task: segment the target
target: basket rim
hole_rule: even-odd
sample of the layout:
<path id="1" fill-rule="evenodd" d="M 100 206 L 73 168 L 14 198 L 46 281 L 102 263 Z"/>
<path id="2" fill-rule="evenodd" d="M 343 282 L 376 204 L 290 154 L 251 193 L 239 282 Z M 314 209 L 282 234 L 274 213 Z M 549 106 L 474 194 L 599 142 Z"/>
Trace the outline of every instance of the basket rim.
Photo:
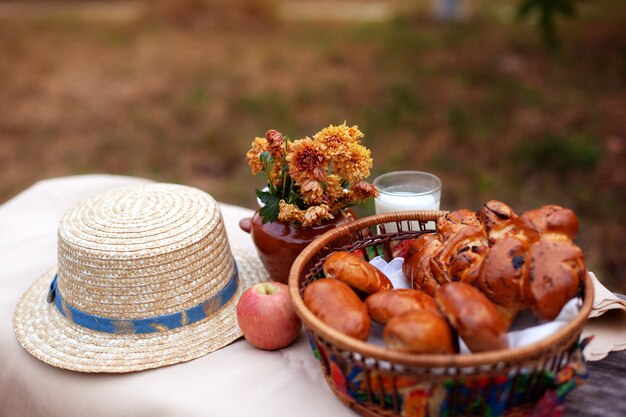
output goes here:
<path id="1" fill-rule="evenodd" d="M 343 236 L 383 223 L 409 220 L 418 221 L 433 221 L 449 212 L 434 210 L 416 210 L 379 214 L 362 218 L 335 228 L 318 237 L 301 252 L 292 265 L 288 282 L 291 301 L 295 311 L 306 327 L 339 348 L 394 364 L 418 367 L 474 367 L 501 362 L 505 363 L 516 362 L 537 357 L 580 333 L 592 309 L 593 297 L 593 284 L 588 272 L 585 276 L 583 302 L 576 317 L 555 333 L 534 343 L 520 347 L 488 352 L 467 354 L 414 354 L 395 351 L 350 337 L 330 327 L 311 312 L 305 304 L 299 290 L 299 280 L 305 266 L 312 256 L 331 242 Z"/>

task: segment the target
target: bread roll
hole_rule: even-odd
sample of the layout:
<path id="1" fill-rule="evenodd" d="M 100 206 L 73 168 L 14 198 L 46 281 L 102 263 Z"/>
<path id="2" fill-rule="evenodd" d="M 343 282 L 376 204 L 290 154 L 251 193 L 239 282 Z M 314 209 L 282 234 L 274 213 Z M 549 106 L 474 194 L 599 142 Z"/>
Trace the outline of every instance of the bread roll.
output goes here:
<path id="1" fill-rule="evenodd" d="M 452 281 L 459 281 L 469 283 L 473 283 L 479 276 L 481 264 L 488 249 L 486 233 L 481 225 L 467 225 L 460 229 L 443 242 L 441 247 L 432 255 L 430 263 L 431 271 L 436 280 L 441 284 Z"/>
<path id="2" fill-rule="evenodd" d="M 512 310 L 522 309 L 525 305 L 522 295 L 522 284 L 524 277 L 528 276 L 530 263 L 528 257 L 529 245 L 524 241 L 512 236 L 507 236 L 492 245 L 482 263 L 480 276 L 477 282 L 479 289 L 493 302 Z"/>
<path id="3" fill-rule="evenodd" d="M 458 209 L 460 210 L 453 211 L 437 219 L 436 224 L 436 228 L 438 237 L 441 241 L 445 241 L 451 236 L 466 226 L 473 225 L 477 226 L 481 224 L 479 221 L 475 212 L 468 209 Z"/>
<path id="4" fill-rule="evenodd" d="M 577 293 L 586 273 L 584 255 L 581 249 L 568 239 L 554 238 L 554 234 L 542 235 L 541 240 L 531 245 L 529 253 L 530 265 L 528 279 L 523 281 L 523 298 L 537 317 L 548 320 L 555 319 L 565 304 Z"/>
<path id="5" fill-rule="evenodd" d="M 537 209 L 525 212 L 522 217 L 539 235 L 539 240 L 530 245 L 529 255 L 530 265 L 528 278 L 523 283 L 523 298 L 536 316 L 543 319 L 554 320 L 566 302 L 576 294 L 586 273 L 584 255 L 581 249 L 572 242 L 578 231 L 578 221 L 573 211 L 556 205 L 548 205 Z"/>
<path id="6" fill-rule="evenodd" d="M 583 253 L 572 241 L 578 232 L 578 221 L 572 210 L 553 205 L 525 212 L 522 216 L 518 216 L 511 207 L 500 201 L 490 200 L 476 213 L 466 209 L 457 210 L 437 219 L 437 237 L 421 236 L 407 251 L 403 271 L 407 280 L 413 287 L 431 293 L 439 285 L 458 281 L 475 285 L 493 302 L 507 329 L 519 310 L 529 307 L 539 318 L 551 320 L 557 316 L 564 304 L 576 294 L 586 272 Z"/>
<path id="7" fill-rule="evenodd" d="M 383 290 L 391 289 L 393 286 L 387 277 L 379 270 L 363 259 L 349 252 L 335 252 L 327 258 L 323 265 L 323 269 L 324 273 L 327 278 L 333 278 L 341 281 L 352 287 L 368 294 Z"/>
<path id="8" fill-rule="evenodd" d="M 484 227 L 488 238 L 489 246 L 491 246 L 501 239 L 507 236 L 514 236 L 529 243 L 538 239 L 538 233 L 527 223 L 525 219 L 521 218 L 514 212 L 512 208 L 500 201 L 492 200 L 484 204 L 483 208 L 478 213 L 478 219 Z"/>
<path id="9" fill-rule="evenodd" d="M 435 235 L 431 234 L 424 234 L 412 244 L 407 252 L 408 256 L 404 260 L 402 268 L 403 272 L 408 284 L 414 289 L 423 291 L 432 297 L 435 293 L 438 283 L 432 273 L 430 266 L 430 262 L 432 257 L 442 245 Z"/>
<path id="10" fill-rule="evenodd" d="M 429 244 L 434 240 L 438 240 L 436 234 L 431 233 L 427 233 L 421 235 L 417 238 L 405 240 L 403 245 L 407 247 L 402 251 L 402 256 L 405 260 L 409 258 L 416 253 L 421 251 Z"/>
<path id="11" fill-rule="evenodd" d="M 429 311 L 410 311 L 403 314 L 393 317 L 384 328 L 383 333 L 383 338 L 387 347 L 394 350 L 413 353 L 451 354 L 457 352 L 456 343 L 456 339 L 448 323 L 438 314 L 434 314 Z"/>
<path id="12" fill-rule="evenodd" d="M 494 302 L 493 304 L 497 311 L 507 331 L 510 329 L 518 314 L 522 310 L 526 308 L 522 308 L 506 307 L 501 305 Z"/>
<path id="13" fill-rule="evenodd" d="M 460 282 L 452 282 L 439 287 L 436 293 L 435 299 L 440 310 L 456 330 L 465 343 L 472 352 L 482 352 L 508 348 L 507 329 L 498 312 L 491 301 L 476 288 L 468 284 Z"/>
<path id="14" fill-rule="evenodd" d="M 409 311 L 429 311 L 435 314 L 440 314 L 436 304 L 433 298 L 421 291 L 408 289 L 394 289 L 390 290 L 385 290 L 377 292 L 367 297 L 365 304 L 371 318 L 376 321 L 383 324 L 388 322 L 391 318 Z"/>
<path id="15" fill-rule="evenodd" d="M 305 304 L 318 318 L 331 327 L 347 335 L 362 340 L 367 340 L 371 327 L 371 320 L 364 304 L 352 289 L 343 282 L 333 279 L 326 279 L 322 278 L 315 281 L 307 286 L 304 291 L 303 298 Z"/>
<path id="16" fill-rule="evenodd" d="M 522 218 L 528 222 L 540 235 L 552 234 L 556 234 L 559 239 L 566 238 L 573 241 L 578 233 L 578 221 L 576 215 L 572 210 L 555 205 L 548 205 L 534 210 L 528 211 L 522 214 Z"/>
<path id="17" fill-rule="evenodd" d="M 505 236 L 507 231 L 509 231 L 515 225 L 512 221 L 518 217 L 511 207 L 500 201 L 496 200 L 491 200 L 484 204 L 477 214 L 480 222 L 484 227 L 488 237 L 496 240 Z"/>

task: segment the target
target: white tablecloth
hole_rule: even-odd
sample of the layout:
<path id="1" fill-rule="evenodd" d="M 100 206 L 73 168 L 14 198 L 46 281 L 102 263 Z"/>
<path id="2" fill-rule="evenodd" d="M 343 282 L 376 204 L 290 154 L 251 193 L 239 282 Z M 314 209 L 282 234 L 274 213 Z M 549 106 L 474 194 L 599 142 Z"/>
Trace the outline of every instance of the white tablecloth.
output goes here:
<path id="1" fill-rule="evenodd" d="M 335 398 L 323 379 L 317 360 L 313 357 L 303 333 L 294 345 L 273 353 L 257 350 L 242 339 L 218 351 L 193 361 L 157 369 L 127 374 L 85 374 L 58 369 L 38 361 L 22 348 L 13 333 L 11 319 L 17 300 L 33 281 L 56 262 L 56 232 L 58 223 L 65 211 L 80 200 L 112 188 L 147 181 L 135 178 L 101 175 L 91 175 L 47 180 L 36 184 L 0 207 L 0 416 L 15 417 L 30 417 L 165 416 L 185 417 L 242 416 L 354 416 L 352 412 Z M 252 247 L 251 238 L 237 227 L 240 218 L 253 214 L 251 210 L 224 204 L 220 204 L 232 246 Z"/>

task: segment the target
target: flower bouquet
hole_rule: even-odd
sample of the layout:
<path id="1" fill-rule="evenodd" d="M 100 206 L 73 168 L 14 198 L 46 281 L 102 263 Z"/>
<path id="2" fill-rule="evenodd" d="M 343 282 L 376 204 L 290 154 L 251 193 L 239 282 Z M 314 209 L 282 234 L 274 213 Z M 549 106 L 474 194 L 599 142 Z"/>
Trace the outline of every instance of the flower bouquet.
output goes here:
<path id="1" fill-rule="evenodd" d="M 255 191 L 263 207 L 251 218 L 241 220 L 240 225 L 243 230 L 250 233 L 260 258 L 271 279 L 286 283 L 292 263 L 304 248 L 317 237 L 337 226 L 354 220 L 355 216 L 348 208 L 378 194 L 378 190 L 363 179 L 369 176 L 372 160 L 370 151 L 359 143 L 364 134 L 355 126 L 349 127 L 345 123 L 337 126 L 331 125 L 310 137 L 293 141 L 275 130 L 269 130 L 264 138 L 258 137 L 253 140 L 252 145 L 246 156 L 253 174 L 264 173 L 267 178 L 267 188 Z"/>
<path id="2" fill-rule="evenodd" d="M 253 174 L 263 172 L 267 177 L 267 189 L 257 191 L 257 196 L 264 205 L 259 211 L 264 223 L 278 221 L 289 223 L 296 227 L 303 227 L 319 225 L 326 220 L 332 219 L 347 207 L 363 202 L 366 198 L 378 196 L 378 190 L 371 184 L 362 179 L 368 177 L 373 163 L 370 151 L 359 142 L 363 135 L 356 125 L 349 127 L 345 123 L 337 126 L 331 125 L 316 133 L 312 138 L 308 137 L 293 141 L 276 130 L 268 130 L 264 138 L 258 137 L 254 139 L 246 157 Z"/>

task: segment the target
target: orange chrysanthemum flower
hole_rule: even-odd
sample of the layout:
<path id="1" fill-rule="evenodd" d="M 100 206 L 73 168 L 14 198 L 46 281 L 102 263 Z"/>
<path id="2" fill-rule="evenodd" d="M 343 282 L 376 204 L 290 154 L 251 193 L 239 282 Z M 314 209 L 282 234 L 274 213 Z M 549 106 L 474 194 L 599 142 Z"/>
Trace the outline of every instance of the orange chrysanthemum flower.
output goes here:
<path id="1" fill-rule="evenodd" d="M 336 156 L 334 163 L 335 172 L 343 179 L 351 183 L 357 183 L 362 179 L 368 177 L 373 163 L 370 150 L 359 144 L 352 144 L 345 152 Z"/>
<path id="2" fill-rule="evenodd" d="M 286 158 L 289 168 L 289 174 L 299 187 L 307 181 L 315 180 L 316 181 L 324 181 L 328 164 L 328 158 L 311 138 L 304 138 L 289 144 L 289 150 Z"/>
<path id="3" fill-rule="evenodd" d="M 284 152 L 284 148 L 285 144 L 283 135 L 279 132 L 275 130 L 268 130 L 265 135 L 265 138 L 267 142 L 267 147 L 271 155 L 275 161 L 280 161 L 282 157 Z"/>
<path id="4" fill-rule="evenodd" d="M 257 137 L 253 141 L 250 150 L 246 154 L 246 159 L 250 167 L 253 174 L 255 175 L 263 170 L 263 165 L 260 160 L 261 153 L 268 150 L 267 145 L 267 141 L 265 138 Z"/>
<path id="5" fill-rule="evenodd" d="M 324 202 L 324 189 L 321 183 L 315 180 L 307 179 L 300 185 L 300 193 L 303 200 L 307 205 L 311 205 L 320 204 Z"/>
<path id="6" fill-rule="evenodd" d="M 363 136 L 363 133 L 359 130 L 357 126 L 348 127 L 344 121 L 344 124 L 336 126 L 330 125 L 314 135 L 314 139 L 325 154 L 327 154 L 329 158 L 333 158 L 346 150 L 351 144 L 358 143 Z"/>
<path id="7" fill-rule="evenodd" d="M 350 186 L 348 190 L 347 196 L 347 200 L 352 204 L 363 201 L 371 197 L 377 197 L 379 194 L 379 190 L 373 185 L 364 181 L 361 181 L 357 183 Z"/>
<path id="8" fill-rule="evenodd" d="M 344 196 L 344 190 L 341 184 L 341 178 L 335 174 L 331 174 L 326 177 L 325 190 L 325 194 L 329 202 L 339 201 Z"/>
<path id="9" fill-rule="evenodd" d="M 286 203 L 283 199 L 279 203 L 279 213 L 278 218 L 280 221 L 299 224 L 303 227 L 307 227 L 320 224 L 325 220 L 329 220 L 334 218 L 330 211 L 329 205 L 324 204 L 309 206 L 306 210 L 301 210 L 295 205 Z"/>
<path id="10" fill-rule="evenodd" d="M 301 226 L 306 227 L 311 226 L 319 224 L 324 220 L 329 220 L 335 218 L 330 211 L 330 207 L 324 203 L 319 205 L 311 206 L 305 211 L 303 217 L 301 221 Z"/>
<path id="11" fill-rule="evenodd" d="M 279 209 L 278 220 L 283 222 L 290 223 L 301 223 L 301 222 L 305 213 L 295 205 L 286 203 L 284 200 L 280 200 L 279 205 Z"/>

